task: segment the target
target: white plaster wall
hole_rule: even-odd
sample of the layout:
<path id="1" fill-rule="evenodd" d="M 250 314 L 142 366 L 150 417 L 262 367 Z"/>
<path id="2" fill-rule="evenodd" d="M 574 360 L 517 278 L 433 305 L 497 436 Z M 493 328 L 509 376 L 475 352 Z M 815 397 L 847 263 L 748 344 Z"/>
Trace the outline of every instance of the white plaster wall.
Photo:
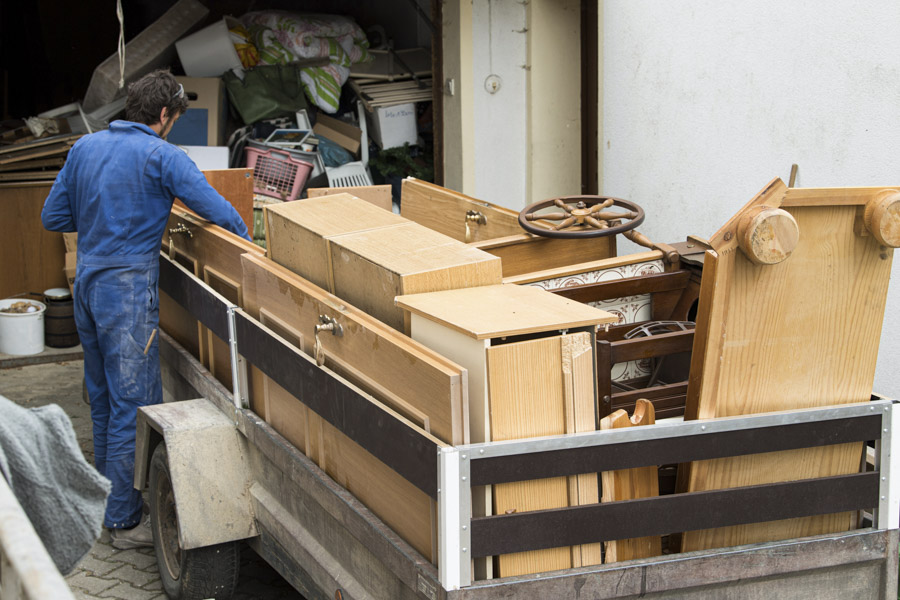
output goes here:
<path id="1" fill-rule="evenodd" d="M 779 176 L 787 183 L 792 162 L 799 165 L 796 187 L 900 185 L 900 57 L 895 40 L 900 18 L 900 2 L 884 0 L 848 2 L 844 0 L 791 1 L 761 0 L 756 2 L 697 0 L 662 2 L 647 0 L 604 0 L 602 20 L 602 193 L 638 201 L 649 215 L 640 230 L 656 241 L 681 241 L 690 233 L 708 237 L 773 177 Z M 900 398 L 900 265 L 896 255 L 874 390 Z M 624 239 L 619 245 L 622 254 L 636 249 Z"/>

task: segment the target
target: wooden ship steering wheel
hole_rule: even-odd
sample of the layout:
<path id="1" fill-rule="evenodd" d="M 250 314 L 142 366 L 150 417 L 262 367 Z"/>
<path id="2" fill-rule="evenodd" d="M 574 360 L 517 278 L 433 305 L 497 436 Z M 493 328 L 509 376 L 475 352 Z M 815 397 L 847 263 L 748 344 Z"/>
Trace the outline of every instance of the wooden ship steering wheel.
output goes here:
<path id="1" fill-rule="evenodd" d="M 518 220 L 521 227 L 529 232 L 540 236 L 560 238 L 590 238 L 614 235 L 635 229 L 643 222 L 645 217 L 643 209 L 633 202 L 618 198 L 598 196 L 566 196 L 538 202 L 526 207 L 519 213 Z M 538 211 L 556 206 L 564 212 L 540 213 Z M 560 221 L 556 224 L 548 226 L 538 221 Z M 605 210 L 612 207 L 621 208 L 626 212 Z"/>

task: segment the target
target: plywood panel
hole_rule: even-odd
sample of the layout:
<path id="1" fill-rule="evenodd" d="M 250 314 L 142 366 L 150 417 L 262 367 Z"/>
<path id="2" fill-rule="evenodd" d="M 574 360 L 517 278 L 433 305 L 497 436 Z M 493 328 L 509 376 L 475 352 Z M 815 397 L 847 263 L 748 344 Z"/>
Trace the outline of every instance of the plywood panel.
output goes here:
<path id="1" fill-rule="evenodd" d="M 462 242 L 472 242 L 521 234 L 522 230 L 518 223 L 518 213 L 509 209 L 476 199 L 443 187 L 412 178 L 408 178 L 402 181 L 401 204 L 401 216 Z M 470 236 L 466 236 L 467 226 L 466 214 L 469 210 L 484 214 L 485 223 L 468 222 Z"/>
<path id="2" fill-rule="evenodd" d="M 590 334 L 580 333 L 572 336 L 558 336 L 491 347 L 487 351 L 488 381 L 491 438 L 495 441 L 561 434 L 576 429 L 593 430 L 594 393 L 593 388 L 593 355 L 590 349 Z M 597 501 L 597 478 L 594 474 L 578 478 L 562 477 L 495 485 L 493 492 L 493 508 L 495 514 L 541 510 Z M 495 562 L 496 575 L 502 577 L 573 567 L 573 560 L 581 564 L 597 564 L 600 560 L 600 545 L 593 544 L 575 549 L 566 547 L 524 552 L 499 556 Z M 576 338 L 563 344 L 565 337 Z"/>
<path id="3" fill-rule="evenodd" d="M 236 169 L 208 170 L 202 171 L 208 182 L 219 193 L 234 207 L 247 227 L 249 232 L 253 232 L 253 184 L 252 169 L 238 168 Z M 182 201 L 176 198 L 174 207 L 183 211 L 189 211 L 194 214 Z"/>
<path id="4" fill-rule="evenodd" d="M 467 401 L 466 370 L 442 356 L 381 323 L 365 313 L 306 281 L 264 257 L 248 254 L 243 257 L 243 294 L 245 310 L 255 317 L 263 316 L 294 336 L 302 336 L 310 354 L 315 340 L 315 326 L 320 323 L 320 314 L 334 318 L 343 330 L 340 337 L 325 332 L 319 334 L 326 365 L 367 390 L 415 423 L 425 427 L 437 437 L 449 443 L 460 444 L 468 441 L 468 423 L 464 408 Z"/>
<path id="5" fill-rule="evenodd" d="M 399 535 L 431 562 L 437 562 L 436 506 L 431 498 L 325 421 L 320 419 L 322 435 L 322 456 L 318 462 L 320 467 L 340 485 L 352 493 Z"/>
<path id="6" fill-rule="evenodd" d="M 338 187 L 326 188 L 307 188 L 307 198 L 317 198 L 323 196 L 341 193 L 348 193 L 387 211 L 392 211 L 393 207 L 391 185 L 375 185 L 371 186 Z"/>
<path id="7" fill-rule="evenodd" d="M 689 420 L 868 401 L 871 393 L 893 251 L 880 246 L 872 236 L 856 234 L 860 191 L 848 189 L 844 198 L 832 190 L 817 200 L 810 191 L 794 206 L 784 206 L 800 227 L 799 245 L 785 261 L 772 265 L 754 265 L 737 245 L 736 229 L 741 215 L 755 205 L 780 206 L 788 189 L 776 179 L 711 239 L 714 250 L 706 255 L 685 417 Z M 692 491 L 852 473 L 858 471 L 863 444 L 845 445 L 694 463 L 682 478 L 682 486 Z M 845 530 L 854 525 L 856 516 L 850 513 L 688 533 L 684 537 L 684 550 L 726 546 Z M 873 197 L 879 188 L 869 188 Z"/>
<path id="8" fill-rule="evenodd" d="M 602 502 L 611 502 L 659 496 L 657 466 L 648 466 L 639 468 L 606 472 L 602 473 Z M 606 543 L 606 563 L 658 556 L 662 553 L 660 536 L 648 536 L 650 537 L 613 541 Z M 638 399 L 634 415 L 631 419 L 625 410 L 618 410 L 601 420 L 600 429 L 607 430 L 654 424 L 655 420 L 653 404 L 646 399 Z"/>
<path id="9" fill-rule="evenodd" d="M 0 273 L 0 298 L 5 298 L 18 294 L 33 292 L 40 294 L 47 289 L 67 286 L 64 270 L 66 252 L 62 233 L 45 231 L 41 221 L 42 208 L 51 188 L 51 183 L 37 185 L 17 185 L 9 184 L 0 186 L 0 221 L 4 226 L 4 232 L 0 239 L 0 253 L 3 263 Z"/>

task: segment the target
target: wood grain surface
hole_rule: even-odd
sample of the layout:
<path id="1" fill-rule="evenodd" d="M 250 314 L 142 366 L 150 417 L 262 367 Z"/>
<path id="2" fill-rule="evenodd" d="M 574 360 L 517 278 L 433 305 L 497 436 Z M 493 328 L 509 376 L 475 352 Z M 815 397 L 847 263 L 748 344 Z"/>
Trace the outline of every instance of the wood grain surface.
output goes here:
<path id="1" fill-rule="evenodd" d="M 594 429 L 593 413 L 594 407 L 593 356 L 590 346 L 590 335 L 585 332 L 568 336 L 557 336 L 491 347 L 487 351 L 491 439 L 496 441 L 561 434 L 579 430 L 590 431 Z M 495 514 L 515 513 L 598 502 L 597 474 L 580 475 L 494 485 L 493 508 Z M 500 577 L 541 572 L 599 563 L 601 559 L 600 544 L 592 544 L 575 548 L 563 547 L 501 555 L 495 561 L 495 574 Z"/>
<path id="2" fill-rule="evenodd" d="M 658 476 L 656 465 L 639 468 L 605 472 L 601 474 L 602 484 L 602 502 L 610 502 L 659 496 Z M 662 553 L 660 536 L 647 537 L 606 542 L 606 563 L 658 556 Z M 655 414 L 653 404 L 645 399 L 638 399 L 636 404 L 633 416 L 629 418 L 628 412 L 621 410 L 617 410 L 600 421 L 600 430 L 615 429 L 655 424 Z"/>
<path id="3" fill-rule="evenodd" d="M 789 190 L 776 179 L 711 239 L 714 250 L 706 254 L 685 419 L 702 419 L 868 401 L 871 396 L 893 250 L 883 247 L 871 236 L 857 234 L 858 206 L 879 189 L 828 191 L 818 198 L 810 191 L 792 194 L 803 201 L 786 208 L 799 226 L 799 242 L 790 257 L 775 265 L 755 265 L 737 246 L 734 229 L 743 212 L 759 205 L 778 207 Z M 696 491 L 858 472 L 863 444 L 850 444 L 692 463 L 681 475 L 680 488 Z M 855 514 L 847 513 L 688 533 L 683 537 L 683 550 L 721 547 L 846 530 L 855 525 Z"/>

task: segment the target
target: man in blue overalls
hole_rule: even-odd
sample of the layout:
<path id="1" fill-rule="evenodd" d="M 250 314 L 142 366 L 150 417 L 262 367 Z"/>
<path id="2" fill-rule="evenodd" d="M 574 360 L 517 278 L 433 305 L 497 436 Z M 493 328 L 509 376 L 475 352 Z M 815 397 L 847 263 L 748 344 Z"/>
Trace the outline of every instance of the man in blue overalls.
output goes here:
<path id="1" fill-rule="evenodd" d="M 158 264 L 162 238 L 175 196 L 203 217 L 249 240 L 247 227 L 233 207 L 208 184 L 204 176 L 186 153 L 164 139 L 188 105 L 183 88 L 168 71 L 154 71 L 129 86 L 126 102 L 126 121 L 112 121 L 108 130 L 82 137 L 73 147 L 42 209 L 43 226 L 50 231 L 78 232 L 77 263 L 74 297 L 76 325 L 84 352 L 85 379 L 91 407 L 96 468 L 113 482 L 103 524 L 110 529 L 114 546 L 121 549 L 153 545 L 148 518 L 142 518 L 142 493 L 133 487 L 136 417 L 138 407 L 162 402 L 158 346 Z"/>

